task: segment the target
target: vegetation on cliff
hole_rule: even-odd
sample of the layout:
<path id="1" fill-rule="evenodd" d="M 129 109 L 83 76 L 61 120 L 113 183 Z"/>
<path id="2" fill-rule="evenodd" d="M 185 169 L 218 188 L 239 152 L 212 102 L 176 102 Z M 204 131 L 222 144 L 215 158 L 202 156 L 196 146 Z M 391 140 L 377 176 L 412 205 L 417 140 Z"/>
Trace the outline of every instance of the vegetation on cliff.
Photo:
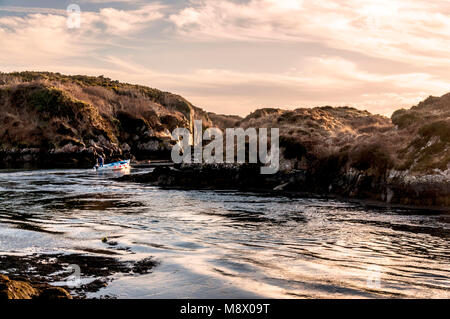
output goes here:
<path id="1" fill-rule="evenodd" d="M 399 146 L 398 155 L 404 160 L 402 168 L 409 169 L 414 172 L 423 172 L 432 173 L 437 170 L 445 171 L 450 168 L 450 93 L 440 97 L 431 97 L 408 110 L 398 110 L 392 116 L 392 122 L 401 133 L 403 138 L 402 142 Z"/>
<path id="2" fill-rule="evenodd" d="M 393 113 L 392 120 L 386 117 L 347 107 L 331 107 L 301 108 L 295 110 L 259 109 L 236 124 L 242 127 L 280 127 L 280 141 L 285 169 L 313 169 L 325 165 L 334 165 L 336 170 L 346 170 L 355 169 L 381 175 L 392 169 L 419 175 L 430 174 L 447 170 L 450 164 L 450 93 L 440 98 L 431 97 L 409 110 L 400 110 Z"/>
<path id="3" fill-rule="evenodd" d="M 35 72 L 23 72 L 19 73 L 0 74 L 0 152 L 3 162 L 38 162 L 50 154 L 59 155 L 54 161 L 70 162 L 72 159 L 76 161 L 91 161 L 98 154 L 104 153 L 109 157 L 148 156 L 170 150 L 170 132 L 176 127 L 188 127 L 193 119 L 202 119 L 207 126 L 211 123 L 206 113 L 193 105 L 180 96 L 143 86 L 120 83 L 104 77 L 74 76 L 67 76 L 57 73 Z"/>

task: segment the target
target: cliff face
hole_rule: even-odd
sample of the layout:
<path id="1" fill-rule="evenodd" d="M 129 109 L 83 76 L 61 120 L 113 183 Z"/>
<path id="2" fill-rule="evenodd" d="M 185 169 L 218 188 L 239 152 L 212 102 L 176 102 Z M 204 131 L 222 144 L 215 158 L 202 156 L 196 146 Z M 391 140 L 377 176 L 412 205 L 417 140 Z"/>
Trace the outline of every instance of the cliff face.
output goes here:
<path id="1" fill-rule="evenodd" d="M 20 73 L 0 74 L 0 163 L 7 164 L 33 163 L 41 165 L 46 162 L 50 162 L 54 165 L 63 164 L 91 164 L 97 155 L 103 153 L 110 158 L 166 156 L 171 147 L 170 142 L 171 131 L 177 127 L 190 127 L 193 119 L 202 119 L 206 126 L 211 124 L 207 114 L 181 97 L 173 94 L 142 86 L 120 83 L 103 77 L 67 76 L 55 73 L 24 72 Z"/>

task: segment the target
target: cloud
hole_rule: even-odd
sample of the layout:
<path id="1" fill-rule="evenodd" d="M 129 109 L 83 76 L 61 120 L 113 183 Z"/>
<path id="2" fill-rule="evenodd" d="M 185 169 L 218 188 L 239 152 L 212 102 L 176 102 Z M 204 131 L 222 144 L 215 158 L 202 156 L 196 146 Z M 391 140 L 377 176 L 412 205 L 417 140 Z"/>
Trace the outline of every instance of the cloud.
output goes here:
<path id="1" fill-rule="evenodd" d="M 196 1 L 178 13 L 171 15 L 170 19 L 176 26 L 181 35 L 192 39 L 212 41 L 228 40 L 249 41 L 272 41 L 317 42 L 336 49 L 352 51 L 375 57 L 413 63 L 424 63 L 432 65 L 448 64 L 450 60 L 448 53 L 450 49 L 450 15 L 450 2 L 441 0 L 430 1 L 426 0 L 353 0 L 345 1 L 323 0 L 319 1 L 271 0 L 251 0 L 245 3 L 228 1 L 202 0 Z"/>
<path id="2" fill-rule="evenodd" d="M 27 7 L 10 6 L 0 6 L 0 11 L 6 12 L 25 13 L 38 13 L 57 14 L 65 14 L 66 10 L 50 8 Z"/>
<path id="3" fill-rule="evenodd" d="M 67 24 L 67 12 L 42 8 L 23 8 L 23 12 L 34 12 L 21 16 L 0 16 L 0 56 L 0 61 L 12 60 L 38 64 L 42 59 L 59 60 L 76 56 L 84 58 L 110 45 L 121 45 L 119 40 L 124 37 L 132 36 L 164 17 L 162 11 L 165 7 L 157 3 L 143 6 L 135 10 L 119 10 L 112 8 L 101 9 L 97 12 L 89 11 L 81 12 L 81 29 L 68 29 Z M 41 11 L 46 13 L 33 13 Z"/>
<path id="4" fill-rule="evenodd" d="M 295 13 L 299 13 L 302 6 L 302 1 L 296 0 L 252 0 L 245 4 L 228 1 L 203 0 L 194 2 L 196 5 L 184 9 L 178 13 L 171 15 L 170 19 L 178 28 L 182 35 L 192 38 L 211 40 L 212 39 L 255 40 L 263 40 L 278 39 L 287 35 L 277 34 L 279 29 L 288 28 L 299 22 L 293 23 L 292 18 Z"/>
<path id="5" fill-rule="evenodd" d="M 161 11 L 165 6 L 158 4 L 153 4 L 144 6 L 136 10 L 119 10 L 112 8 L 108 8 L 100 9 L 100 13 L 88 13 L 88 16 L 91 22 L 103 24 L 107 27 L 107 31 L 111 33 L 126 33 L 138 31 L 148 26 L 149 23 L 161 19 L 165 16 Z"/>
<path id="6" fill-rule="evenodd" d="M 186 8 L 170 16 L 182 40 L 213 43 L 245 43 L 251 46 L 254 42 L 289 43 L 324 47 L 335 56 L 317 56 L 298 51 L 299 64 L 288 71 L 276 73 L 228 73 L 221 71 L 215 72 L 215 78 L 227 87 L 227 81 L 239 81 L 241 85 L 264 97 L 260 99 L 248 95 L 246 100 L 259 106 L 290 105 L 313 105 L 327 104 L 366 107 L 375 112 L 389 114 L 396 108 L 409 106 L 430 94 L 443 94 L 450 89 L 450 37 L 450 2 L 442 0 L 359 0 L 337 1 L 332 0 L 310 1 L 294 1 L 250 0 L 243 2 L 230 1 L 200 0 L 191 2 Z M 391 65 L 390 69 L 378 70 L 369 64 L 375 60 L 379 65 Z M 274 64 L 282 56 L 274 56 L 274 61 L 266 62 Z M 224 95 L 220 103 L 227 100 Z M 236 92 L 237 85 L 232 85 Z M 447 75 L 442 73 L 447 69 Z"/>
<path id="7" fill-rule="evenodd" d="M 131 3 L 135 4 L 137 3 L 139 4 L 145 2 L 144 0 L 138 1 L 140 0 L 81 0 L 80 3 Z"/>
<path id="8" fill-rule="evenodd" d="M 385 75 L 375 74 L 362 70 L 353 62 L 337 57 L 332 57 L 310 58 L 304 61 L 305 67 L 291 70 L 278 74 L 266 72 L 246 72 L 221 69 L 198 69 L 192 72 L 180 73 L 159 72 L 138 64 L 113 57 L 108 57 L 104 60 L 113 65 L 110 69 L 119 70 L 120 74 L 113 74 L 129 81 L 155 86 L 176 92 L 185 96 L 195 104 L 217 112 L 245 115 L 250 111 L 258 107 L 277 107 L 286 108 L 311 107 L 327 105 L 340 106 L 351 106 L 381 114 L 390 115 L 392 111 L 401 107 L 410 107 L 426 97 L 432 92 L 436 93 L 445 92 L 449 83 L 425 73 L 396 73 Z M 102 74 L 111 74 L 107 72 Z"/>
<path id="9" fill-rule="evenodd" d="M 79 36 L 67 29 L 65 17 L 60 15 L 46 14 L 31 14 L 25 17 L 18 17 L 14 16 L 0 17 L 0 46 L 2 49 L 0 52 L 0 59 L 4 61 L 10 60 L 13 62 L 19 59 L 26 61 L 38 61 L 43 58 L 50 56 L 64 56 L 64 57 L 82 54 L 84 46 L 76 45 L 79 41 Z"/>

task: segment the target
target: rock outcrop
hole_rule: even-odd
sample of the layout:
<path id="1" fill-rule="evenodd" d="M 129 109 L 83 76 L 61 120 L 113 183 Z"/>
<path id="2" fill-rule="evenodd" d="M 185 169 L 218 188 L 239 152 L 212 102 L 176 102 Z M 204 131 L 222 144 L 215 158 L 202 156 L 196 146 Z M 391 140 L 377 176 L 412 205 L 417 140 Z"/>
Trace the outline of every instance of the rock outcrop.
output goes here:
<path id="1" fill-rule="evenodd" d="M 72 299 L 71 295 L 65 290 L 65 289 L 44 284 L 33 284 L 29 282 L 17 280 L 12 280 L 8 277 L 4 275 L 0 275 L 0 300 L 9 299 L 38 299 L 45 300 L 68 299 Z"/>
<path id="2" fill-rule="evenodd" d="M 221 190 L 233 190 L 270 193 L 276 195 L 299 196 L 313 196 L 336 197 L 371 201 L 389 205 L 446 210 L 450 210 L 450 186 L 449 179 L 437 176 L 424 176 L 420 178 L 412 177 L 399 172 L 391 171 L 391 175 L 387 178 L 353 170 L 343 174 L 338 174 L 328 177 L 324 177 L 322 172 L 317 173 L 306 170 L 289 170 L 281 171 L 273 175 L 260 175 L 260 166 L 256 164 L 244 164 L 240 165 L 224 164 L 181 164 L 174 167 L 157 167 L 150 173 L 126 175 L 117 179 L 121 181 L 142 183 L 165 188 L 186 189 Z"/>

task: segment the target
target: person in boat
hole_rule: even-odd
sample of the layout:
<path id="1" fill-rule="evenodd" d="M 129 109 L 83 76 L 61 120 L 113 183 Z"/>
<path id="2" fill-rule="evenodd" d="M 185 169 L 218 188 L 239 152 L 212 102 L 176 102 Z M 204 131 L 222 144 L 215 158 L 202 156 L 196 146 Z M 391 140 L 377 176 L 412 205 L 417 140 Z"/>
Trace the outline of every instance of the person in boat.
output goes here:
<path id="1" fill-rule="evenodd" d="M 100 154 L 97 160 L 97 166 L 99 167 L 103 167 L 104 163 L 104 157 L 101 155 Z"/>

